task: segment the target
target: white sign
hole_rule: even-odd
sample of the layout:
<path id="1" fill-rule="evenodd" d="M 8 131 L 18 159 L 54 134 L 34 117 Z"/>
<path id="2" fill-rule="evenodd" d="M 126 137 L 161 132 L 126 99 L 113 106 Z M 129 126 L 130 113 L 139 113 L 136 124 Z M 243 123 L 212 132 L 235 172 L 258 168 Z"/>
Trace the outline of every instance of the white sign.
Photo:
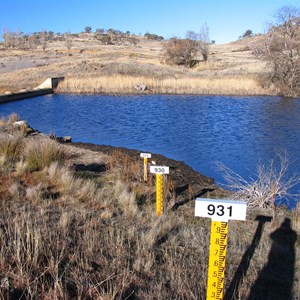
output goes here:
<path id="1" fill-rule="evenodd" d="M 218 199 L 196 198 L 195 205 L 195 216 L 211 218 L 213 221 L 222 221 L 226 222 L 229 220 L 246 220 L 247 203 L 243 201 L 238 201 Z"/>
<path id="2" fill-rule="evenodd" d="M 140 153 L 140 157 L 143 158 L 151 158 L 151 153 Z"/>
<path id="3" fill-rule="evenodd" d="M 169 174 L 169 167 L 165 166 L 150 166 L 150 173 L 155 174 Z"/>

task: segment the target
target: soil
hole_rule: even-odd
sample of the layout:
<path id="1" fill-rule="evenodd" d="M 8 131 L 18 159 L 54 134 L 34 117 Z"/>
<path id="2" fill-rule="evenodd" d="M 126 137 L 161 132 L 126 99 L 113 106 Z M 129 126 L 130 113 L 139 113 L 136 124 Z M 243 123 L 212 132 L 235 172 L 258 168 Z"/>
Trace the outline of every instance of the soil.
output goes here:
<path id="1" fill-rule="evenodd" d="M 229 192 L 219 187 L 214 184 L 214 179 L 206 176 L 196 171 L 186 164 L 182 162 L 175 160 L 169 158 L 159 154 L 152 154 L 151 161 L 155 161 L 156 165 L 169 166 L 170 170 L 170 174 L 168 175 L 168 180 L 172 182 L 176 197 L 176 201 L 171 209 L 176 209 L 180 206 L 187 203 L 191 200 L 197 197 L 208 197 L 219 198 L 228 194 Z M 78 142 L 71 145 L 78 148 L 96 152 L 99 153 L 104 154 L 109 157 L 116 151 L 123 153 L 131 160 L 133 164 L 140 161 L 142 165 L 142 160 L 140 157 L 140 151 L 118 147 L 103 145 L 97 145 L 88 143 L 83 143 Z M 94 165 L 91 165 L 91 169 L 88 171 L 93 171 Z M 102 172 L 101 167 L 98 172 Z M 85 169 L 87 172 L 88 168 Z"/>

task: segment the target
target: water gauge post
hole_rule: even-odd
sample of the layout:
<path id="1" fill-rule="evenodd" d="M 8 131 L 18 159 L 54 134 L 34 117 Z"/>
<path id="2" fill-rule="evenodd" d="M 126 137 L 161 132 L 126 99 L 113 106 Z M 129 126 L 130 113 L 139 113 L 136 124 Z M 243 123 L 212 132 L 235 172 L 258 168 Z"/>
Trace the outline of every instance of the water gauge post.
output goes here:
<path id="1" fill-rule="evenodd" d="M 228 232 L 228 220 L 246 220 L 247 203 L 243 201 L 235 201 L 218 199 L 218 200 L 203 198 L 197 198 L 195 202 L 195 216 L 211 218 L 210 243 L 207 284 L 206 299 L 209 300 L 219 300 L 223 299 L 226 255 Z"/>

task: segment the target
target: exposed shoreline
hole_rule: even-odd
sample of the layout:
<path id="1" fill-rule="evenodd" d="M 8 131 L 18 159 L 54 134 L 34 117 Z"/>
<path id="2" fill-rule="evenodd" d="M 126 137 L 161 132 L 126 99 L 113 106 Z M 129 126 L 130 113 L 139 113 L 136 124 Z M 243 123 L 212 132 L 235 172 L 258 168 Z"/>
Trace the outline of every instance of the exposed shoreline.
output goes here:
<path id="1" fill-rule="evenodd" d="M 174 192 L 176 195 L 176 202 L 174 198 L 173 209 L 176 209 L 199 196 L 208 195 L 218 198 L 228 194 L 230 192 L 214 184 L 214 179 L 204 175 L 200 172 L 196 171 L 190 166 L 183 162 L 169 158 L 160 154 L 153 153 L 151 160 L 155 161 L 157 165 L 162 165 L 169 166 L 171 171 L 168 177 L 168 181 L 172 182 Z M 74 152 L 74 147 L 87 152 L 93 152 L 97 155 L 100 154 L 118 161 L 117 164 L 125 164 L 142 166 L 143 164 L 140 154 L 141 151 L 137 149 L 131 149 L 122 147 L 79 142 L 70 142 L 71 138 L 68 137 L 68 142 L 65 143 L 63 138 L 45 134 L 38 131 L 32 128 L 24 121 L 20 121 L 21 126 L 14 123 L 5 125 L 0 125 L 0 137 L 8 135 L 18 135 L 18 133 L 22 128 L 26 128 L 26 134 L 23 138 L 24 140 L 31 139 L 38 144 L 45 140 L 53 139 L 60 143 L 68 151 Z M 78 168 L 79 171 L 83 169 L 85 173 L 93 176 L 103 172 L 102 167 L 100 172 L 93 163 L 83 161 Z M 137 172 L 140 173 L 141 169 Z"/>

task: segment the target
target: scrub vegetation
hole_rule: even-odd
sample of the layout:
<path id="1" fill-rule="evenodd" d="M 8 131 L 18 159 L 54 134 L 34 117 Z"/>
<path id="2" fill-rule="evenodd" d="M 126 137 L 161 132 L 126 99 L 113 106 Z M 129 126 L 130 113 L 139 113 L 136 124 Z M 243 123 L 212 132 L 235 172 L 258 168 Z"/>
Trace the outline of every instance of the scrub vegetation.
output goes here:
<path id="1" fill-rule="evenodd" d="M 0 299 L 201 299 L 205 298 L 209 243 L 210 223 L 209 219 L 194 217 L 194 200 L 192 190 L 188 200 L 175 207 L 178 195 L 174 192 L 179 188 L 172 181 L 172 172 L 165 180 L 165 208 L 163 217 L 155 217 L 155 179 L 150 175 L 148 182 L 143 181 L 143 161 L 138 157 L 134 159 L 121 149 L 116 149 L 109 154 L 73 144 L 60 144 L 43 134 L 38 134 L 28 127 L 15 122 L 17 115 L 0 121 L 0 203 L 1 207 L 0 240 Z M 229 223 L 229 229 L 225 284 L 225 299 L 299 299 L 300 290 L 299 253 L 300 207 L 291 212 L 282 207 L 276 207 L 276 214 L 272 220 L 272 211 L 269 207 L 259 208 L 253 204 L 247 215 L 247 221 L 233 221 Z M 218 193 L 207 192 L 204 197 L 215 197 L 229 194 L 221 189 Z"/>

